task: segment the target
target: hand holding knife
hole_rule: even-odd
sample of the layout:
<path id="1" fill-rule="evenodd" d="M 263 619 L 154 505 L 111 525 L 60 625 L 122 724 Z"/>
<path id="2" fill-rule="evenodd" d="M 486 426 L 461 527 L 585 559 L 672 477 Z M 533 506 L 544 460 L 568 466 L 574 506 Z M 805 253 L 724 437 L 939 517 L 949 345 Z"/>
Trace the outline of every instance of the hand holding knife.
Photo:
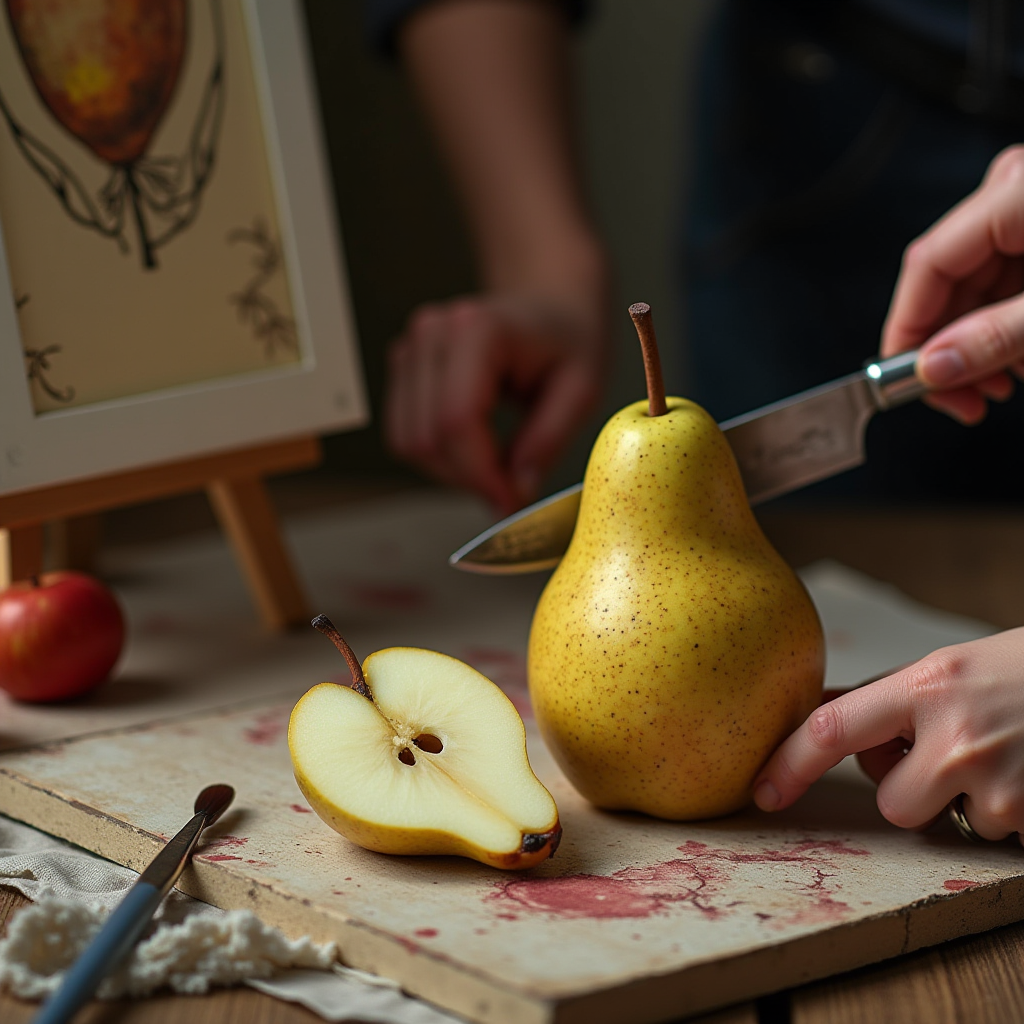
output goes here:
<path id="1" fill-rule="evenodd" d="M 865 461 L 864 439 L 867 423 L 873 415 L 920 397 L 927 390 L 915 375 L 917 350 L 870 363 L 865 369 L 727 421 L 720 425 L 732 448 L 752 506 L 855 467 Z M 577 484 L 515 513 L 464 545 L 450 557 L 449 564 L 463 570 L 486 574 L 517 574 L 554 568 L 568 546 L 576 522 L 582 484 Z"/>

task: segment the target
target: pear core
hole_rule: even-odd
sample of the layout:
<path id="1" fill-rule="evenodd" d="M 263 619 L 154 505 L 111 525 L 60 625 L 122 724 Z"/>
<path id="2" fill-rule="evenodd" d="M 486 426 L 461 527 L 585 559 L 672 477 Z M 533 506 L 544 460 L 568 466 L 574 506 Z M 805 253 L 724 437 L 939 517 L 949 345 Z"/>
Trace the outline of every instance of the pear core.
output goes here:
<path id="1" fill-rule="evenodd" d="M 819 703 L 824 670 L 824 641 L 817 613 L 803 585 L 768 542 L 752 514 L 731 449 L 714 420 L 693 402 L 669 397 L 667 414 L 651 418 L 643 401 L 627 406 L 608 421 L 595 443 L 586 472 L 576 528 L 568 550 L 541 595 L 531 626 L 528 667 L 531 697 L 540 732 L 569 779 L 589 801 L 606 808 L 635 810 L 675 820 L 707 818 L 733 812 L 750 801 L 752 780 L 775 748 Z"/>
<path id="2" fill-rule="evenodd" d="M 390 648 L 368 656 L 363 667 L 369 698 L 346 686 L 326 682 L 312 688 L 295 705 L 289 723 L 289 745 L 296 781 L 315 812 L 333 829 L 364 848 L 393 854 L 459 854 L 502 868 L 525 868 L 553 854 L 561 832 L 554 800 L 532 771 L 527 757 L 525 730 L 518 712 L 497 686 L 470 666 L 440 653 L 412 648 Z"/>

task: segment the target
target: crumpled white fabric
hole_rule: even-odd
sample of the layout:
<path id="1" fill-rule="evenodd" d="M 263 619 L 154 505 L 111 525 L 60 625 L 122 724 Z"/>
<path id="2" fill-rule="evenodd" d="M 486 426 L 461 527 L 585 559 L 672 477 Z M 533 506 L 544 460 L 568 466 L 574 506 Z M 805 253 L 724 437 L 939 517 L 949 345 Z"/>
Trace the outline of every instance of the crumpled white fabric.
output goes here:
<path id="1" fill-rule="evenodd" d="M 213 987 L 233 985 L 251 978 L 266 979 L 286 968 L 299 967 L 326 970 L 332 966 L 337 951 L 333 944 L 316 945 L 308 939 L 290 940 L 279 931 L 262 924 L 251 911 L 234 911 L 216 915 L 195 915 L 178 924 L 163 923 L 141 940 L 119 967 L 102 981 L 96 995 L 103 999 L 146 996 L 163 987 L 182 994 L 203 994 Z M 82 954 L 110 912 L 102 907 L 73 901 L 46 891 L 31 905 L 15 915 L 0 946 L 0 984 L 22 999 L 42 999 L 57 990 L 63 972 Z"/>
<path id="2" fill-rule="evenodd" d="M 264 925 L 249 911 L 221 911 L 172 889 L 156 915 L 154 926 L 118 971 L 105 979 L 98 993 L 101 998 L 138 997 L 164 987 L 190 994 L 205 992 L 211 986 L 245 982 L 271 996 L 299 1003 L 329 1021 L 357 1020 L 382 1024 L 458 1024 L 459 1019 L 403 994 L 395 983 L 335 963 L 333 945 L 319 946 L 306 939 L 292 940 Z M 16 889 L 35 902 L 11 917 L 6 938 L 0 941 L 0 984 L 21 998 L 42 999 L 58 985 L 61 976 L 138 877 L 137 873 L 0 815 L 0 884 Z"/>

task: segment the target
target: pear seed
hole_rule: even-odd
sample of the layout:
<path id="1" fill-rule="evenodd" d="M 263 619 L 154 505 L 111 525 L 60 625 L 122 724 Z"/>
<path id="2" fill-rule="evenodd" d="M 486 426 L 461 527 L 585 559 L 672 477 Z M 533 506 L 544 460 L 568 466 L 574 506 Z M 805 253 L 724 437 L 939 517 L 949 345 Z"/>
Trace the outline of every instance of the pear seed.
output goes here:
<path id="1" fill-rule="evenodd" d="M 432 734 L 424 733 L 414 737 L 413 742 L 417 747 L 426 752 L 434 754 L 442 752 L 444 748 L 440 738 Z"/>

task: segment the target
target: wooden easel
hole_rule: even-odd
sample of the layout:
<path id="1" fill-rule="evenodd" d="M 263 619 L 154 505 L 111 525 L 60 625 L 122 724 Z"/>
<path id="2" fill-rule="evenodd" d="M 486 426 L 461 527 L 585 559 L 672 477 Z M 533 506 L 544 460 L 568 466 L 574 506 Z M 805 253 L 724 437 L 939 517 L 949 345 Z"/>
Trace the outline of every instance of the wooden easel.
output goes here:
<path id="1" fill-rule="evenodd" d="M 267 475 L 314 466 L 321 460 L 321 445 L 316 437 L 301 438 L 209 455 L 4 495 L 0 493 L 0 588 L 43 571 L 43 527 L 46 523 L 205 488 L 222 528 L 231 542 L 265 625 L 278 631 L 309 619 L 305 597 L 282 539 L 279 523 L 263 481 Z"/>

